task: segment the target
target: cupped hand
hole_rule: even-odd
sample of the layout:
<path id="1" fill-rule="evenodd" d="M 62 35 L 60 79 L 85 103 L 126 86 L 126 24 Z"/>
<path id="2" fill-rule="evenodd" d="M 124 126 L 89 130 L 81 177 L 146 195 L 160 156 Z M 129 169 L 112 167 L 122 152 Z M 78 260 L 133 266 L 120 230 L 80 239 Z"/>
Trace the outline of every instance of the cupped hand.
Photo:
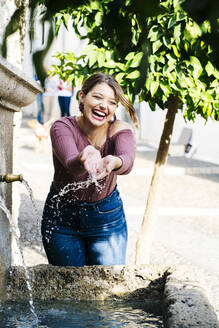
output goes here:
<path id="1" fill-rule="evenodd" d="M 102 161 L 100 152 L 94 147 L 91 145 L 86 146 L 79 156 L 79 160 L 84 167 L 85 170 L 92 176 L 97 176 L 97 174 L 99 174 L 102 169 Z"/>
<path id="2" fill-rule="evenodd" d="M 122 164 L 122 162 L 120 158 L 112 155 L 107 155 L 107 156 L 102 158 L 102 160 L 101 164 L 99 168 L 99 172 L 96 177 L 98 181 L 99 180 L 102 179 L 108 175 L 114 170 L 119 168 Z"/>

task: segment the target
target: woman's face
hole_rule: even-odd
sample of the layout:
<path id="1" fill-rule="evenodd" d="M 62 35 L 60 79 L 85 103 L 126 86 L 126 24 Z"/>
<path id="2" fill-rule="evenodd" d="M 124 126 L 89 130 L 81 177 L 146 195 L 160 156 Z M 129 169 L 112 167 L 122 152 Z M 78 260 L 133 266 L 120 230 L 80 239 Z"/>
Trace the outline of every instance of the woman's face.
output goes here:
<path id="1" fill-rule="evenodd" d="M 99 83 L 94 86 L 85 96 L 82 91 L 79 94 L 79 98 L 80 102 L 84 104 L 84 109 L 83 113 L 85 118 L 93 125 L 97 126 L 101 126 L 105 123 L 111 120 L 115 112 L 118 103 L 116 99 L 114 91 L 108 84 L 104 83 Z"/>

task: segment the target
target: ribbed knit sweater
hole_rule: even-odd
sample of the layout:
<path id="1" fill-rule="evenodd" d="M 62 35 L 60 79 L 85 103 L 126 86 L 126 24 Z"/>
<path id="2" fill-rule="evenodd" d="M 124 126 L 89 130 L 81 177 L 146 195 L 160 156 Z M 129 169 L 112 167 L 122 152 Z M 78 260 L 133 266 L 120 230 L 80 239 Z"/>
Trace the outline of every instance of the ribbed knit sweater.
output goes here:
<path id="1" fill-rule="evenodd" d="M 54 122 L 50 130 L 53 154 L 54 174 L 53 184 L 56 191 L 59 192 L 68 184 L 73 184 L 80 182 L 84 183 L 89 177 L 87 172 L 81 174 L 81 164 L 78 159 L 78 156 L 86 146 L 91 145 L 87 137 L 78 124 L 74 115 L 69 117 L 64 117 Z M 102 186 L 101 191 L 96 187 L 95 183 L 91 183 L 85 188 L 80 188 L 80 183 L 71 192 L 66 193 L 66 197 L 76 201 L 95 202 L 108 196 L 115 188 L 117 180 L 117 175 L 128 174 L 132 169 L 134 162 L 136 150 L 136 144 L 134 135 L 131 129 L 124 129 L 119 131 L 112 135 L 111 132 L 112 123 L 109 128 L 106 140 L 100 151 L 102 157 L 109 155 L 114 155 L 120 157 L 122 161 L 122 166 L 118 169 L 111 172 L 107 177 L 97 182 Z"/>

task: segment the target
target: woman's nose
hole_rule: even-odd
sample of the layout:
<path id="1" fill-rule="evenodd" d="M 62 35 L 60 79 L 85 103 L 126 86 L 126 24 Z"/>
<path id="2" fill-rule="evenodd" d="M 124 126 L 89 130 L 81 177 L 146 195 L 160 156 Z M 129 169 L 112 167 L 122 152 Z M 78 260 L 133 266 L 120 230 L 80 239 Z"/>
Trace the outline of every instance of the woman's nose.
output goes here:
<path id="1" fill-rule="evenodd" d="M 101 108 L 105 108 L 103 109 L 107 108 L 108 104 L 107 105 L 107 101 L 102 99 L 100 104 Z"/>

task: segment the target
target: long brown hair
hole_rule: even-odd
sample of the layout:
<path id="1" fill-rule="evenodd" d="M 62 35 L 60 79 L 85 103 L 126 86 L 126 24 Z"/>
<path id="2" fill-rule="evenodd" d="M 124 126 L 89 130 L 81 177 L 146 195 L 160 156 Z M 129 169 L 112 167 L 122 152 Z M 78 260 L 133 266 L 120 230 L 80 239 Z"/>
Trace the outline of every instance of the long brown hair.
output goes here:
<path id="1" fill-rule="evenodd" d="M 128 100 L 125 96 L 123 91 L 121 87 L 115 79 L 111 75 L 99 72 L 97 73 L 92 75 L 85 80 L 82 86 L 81 92 L 82 91 L 86 96 L 90 90 L 97 84 L 101 83 L 105 83 L 109 85 L 114 91 L 117 102 L 118 101 L 127 109 L 132 120 L 136 127 L 138 126 L 138 119 L 136 113 L 136 112 L 133 106 Z M 82 109 L 80 105 L 79 107 L 81 109 Z"/>

